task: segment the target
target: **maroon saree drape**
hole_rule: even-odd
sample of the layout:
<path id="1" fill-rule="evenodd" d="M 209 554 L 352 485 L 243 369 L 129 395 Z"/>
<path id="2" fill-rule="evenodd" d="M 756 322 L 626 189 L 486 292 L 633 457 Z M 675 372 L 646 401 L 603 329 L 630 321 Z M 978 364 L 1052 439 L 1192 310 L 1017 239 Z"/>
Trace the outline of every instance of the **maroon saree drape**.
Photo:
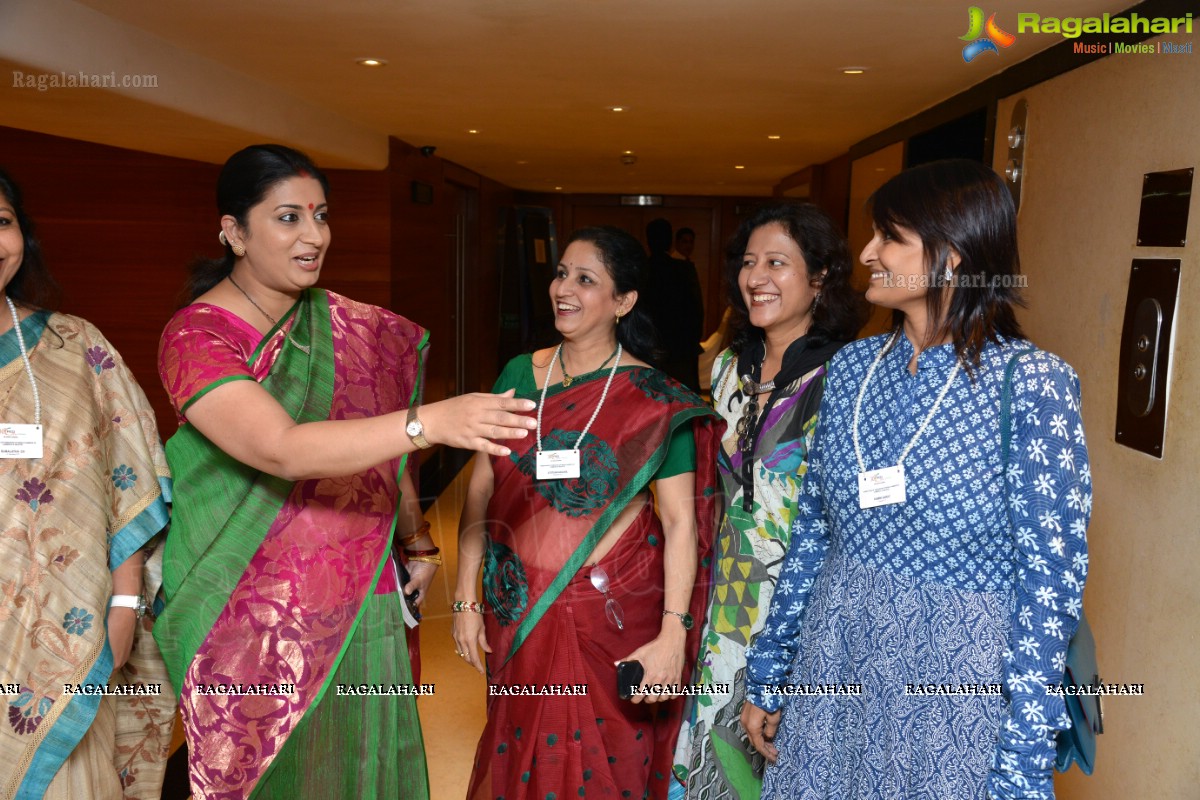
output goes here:
<path id="1" fill-rule="evenodd" d="M 708 593 L 715 519 L 715 451 L 723 423 L 693 394 L 655 369 L 636 367 L 618 370 L 600 413 L 581 444 L 581 478 L 543 482 L 535 479 L 535 444 L 531 437 L 506 458 L 494 458 L 495 490 L 487 514 L 489 540 L 484 569 L 484 597 L 492 610 L 484 619 L 492 653 L 488 659 L 490 692 L 517 686 L 586 686 L 586 695 L 489 695 L 487 725 L 480 741 L 468 797 L 473 799 L 595 796 L 667 798 L 673 746 L 679 729 L 683 701 L 639 705 L 617 699 L 614 662 L 657 636 L 662 623 L 665 536 L 651 503 L 643 493 L 664 461 L 672 432 L 684 425 L 692 428 L 696 449 L 697 575 L 689 610 L 696 619 L 679 683 L 689 682 Z M 601 398 L 606 372 L 597 378 L 550 390 L 543 413 L 543 449 L 571 449 Z M 590 583 L 588 563 L 595 545 L 630 502 L 645 504 L 631 525 L 599 563 L 610 576 L 610 594 L 624 609 L 624 630 L 618 630 L 605 616 L 605 597 Z"/>

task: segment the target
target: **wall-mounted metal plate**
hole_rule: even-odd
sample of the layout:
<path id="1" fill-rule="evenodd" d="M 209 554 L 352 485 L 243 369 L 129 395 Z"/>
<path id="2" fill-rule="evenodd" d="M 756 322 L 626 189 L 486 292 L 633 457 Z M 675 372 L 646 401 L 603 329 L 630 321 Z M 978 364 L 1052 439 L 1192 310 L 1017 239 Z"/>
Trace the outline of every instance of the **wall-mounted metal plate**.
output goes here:
<path id="1" fill-rule="evenodd" d="M 1180 259 L 1135 259 L 1132 263 L 1120 350 L 1116 423 L 1116 442 L 1159 458 L 1163 458 L 1163 443 L 1167 406 L 1167 382 L 1169 370 L 1171 336 L 1180 276 Z"/>
<path id="2" fill-rule="evenodd" d="M 1194 168 L 1144 174 L 1137 237 L 1137 246 L 1176 247 L 1185 246 Z"/>
<path id="3" fill-rule="evenodd" d="M 1014 106 L 1011 116 L 1009 130 L 1007 135 L 1008 149 L 1004 172 L 1005 179 L 1015 206 L 1019 211 L 1023 182 L 1027 160 L 1026 148 L 1028 133 L 1028 103 L 1023 97 Z"/>

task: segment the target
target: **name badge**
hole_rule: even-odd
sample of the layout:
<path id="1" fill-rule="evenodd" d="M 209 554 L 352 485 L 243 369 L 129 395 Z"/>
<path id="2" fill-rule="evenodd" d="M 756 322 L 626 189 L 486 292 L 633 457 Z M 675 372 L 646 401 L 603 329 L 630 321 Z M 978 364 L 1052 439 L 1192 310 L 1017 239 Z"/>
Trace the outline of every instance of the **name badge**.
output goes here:
<path id="1" fill-rule="evenodd" d="M 858 473 L 860 508 L 865 509 L 906 502 L 906 494 L 904 470 L 902 465 Z"/>
<path id="2" fill-rule="evenodd" d="M 541 480 L 576 479 L 580 477 L 580 452 L 577 448 L 570 450 L 550 450 L 537 452 L 536 467 L 536 479 Z"/>
<path id="3" fill-rule="evenodd" d="M 39 459 L 43 457 L 43 433 L 41 424 L 0 424 L 0 458 L 22 458 Z"/>

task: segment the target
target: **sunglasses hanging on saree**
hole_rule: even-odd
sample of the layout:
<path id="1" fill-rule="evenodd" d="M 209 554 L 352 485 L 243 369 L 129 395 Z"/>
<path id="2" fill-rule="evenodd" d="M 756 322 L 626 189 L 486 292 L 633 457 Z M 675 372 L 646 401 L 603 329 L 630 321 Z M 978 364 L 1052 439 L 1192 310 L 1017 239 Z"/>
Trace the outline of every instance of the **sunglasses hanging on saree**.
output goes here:
<path id="1" fill-rule="evenodd" d="M 620 630 L 624 630 L 623 621 L 623 610 L 619 602 L 609 595 L 609 577 L 604 569 L 598 565 L 594 565 L 590 572 L 590 579 L 593 586 L 606 597 L 605 612 L 607 619 Z"/>

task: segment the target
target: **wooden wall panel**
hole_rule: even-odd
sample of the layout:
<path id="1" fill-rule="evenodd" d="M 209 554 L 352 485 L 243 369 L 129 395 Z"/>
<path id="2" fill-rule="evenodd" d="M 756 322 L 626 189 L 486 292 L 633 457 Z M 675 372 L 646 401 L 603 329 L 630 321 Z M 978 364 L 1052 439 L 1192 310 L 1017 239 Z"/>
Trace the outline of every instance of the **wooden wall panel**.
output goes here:
<path id="1" fill-rule="evenodd" d="M 332 239 L 322 271 L 321 286 L 359 301 L 389 308 L 391 304 L 391 284 L 390 189 L 386 171 L 326 170 L 330 185 L 330 227 Z"/>
<path id="2" fill-rule="evenodd" d="M 502 255 L 499 246 L 505 208 L 516 204 L 515 193 L 507 186 L 485 178 L 480 183 L 477 258 L 478 272 L 468 285 L 466 295 L 468 353 L 476 353 L 476 359 L 468 362 L 466 391 L 490 391 L 503 365 L 498 363 L 499 356 L 495 344 L 499 326 L 500 270 Z"/>
<path id="3" fill-rule="evenodd" d="M 63 288 L 62 311 L 84 317 L 96 325 L 120 351 L 155 408 L 163 437 L 175 430 L 175 419 L 157 376 L 156 359 L 158 338 L 166 321 L 176 309 L 188 262 L 199 253 L 217 254 L 214 190 L 218 166 L 6 128 L 0 128 L 1 164 L 21 186 L 44 249 L 47 266 Z"/>
<path id="4" fill-rule="evenodd" d="M 8 128 L 0 126 L 0 163 L 20 185 L 44 248 L 47 265 L 64 290 L 60 310 L 83 317 L 98 326 L 121 353 L 154 406 L 163 438 L 175 431 L 175 418 L 157 376 L 157 346 L 162 327 L 179 306 L 188 265 L 196 256 L 214 257 L 220 254 L 215 189 L 219 165 L 156 155 Z M 388 306 L 391 296 L 388 182 L 384 172 L 330 170 L 333 238 L 322 285 L 353 298 Z"/>
<path id="5" fill-rule="evenodd" d="M 443 180 L 442 159 L 420 155 L 419 149 L 393 138 L 391 145 L 389 172 L 391 199 L 391 249 L 392 309 L 428 329 L 431 334 L 429 359 L 426 366 L 425 400 L 429 403 L 453 395 L 455 354 L 453 244 L 449 236 L 453 229 L 449 220 L 454 214 L 450 195 Z M 428 204 L 415 203 L 412 198 L 413 180 L 431 187 L 433 203 Z"/>

